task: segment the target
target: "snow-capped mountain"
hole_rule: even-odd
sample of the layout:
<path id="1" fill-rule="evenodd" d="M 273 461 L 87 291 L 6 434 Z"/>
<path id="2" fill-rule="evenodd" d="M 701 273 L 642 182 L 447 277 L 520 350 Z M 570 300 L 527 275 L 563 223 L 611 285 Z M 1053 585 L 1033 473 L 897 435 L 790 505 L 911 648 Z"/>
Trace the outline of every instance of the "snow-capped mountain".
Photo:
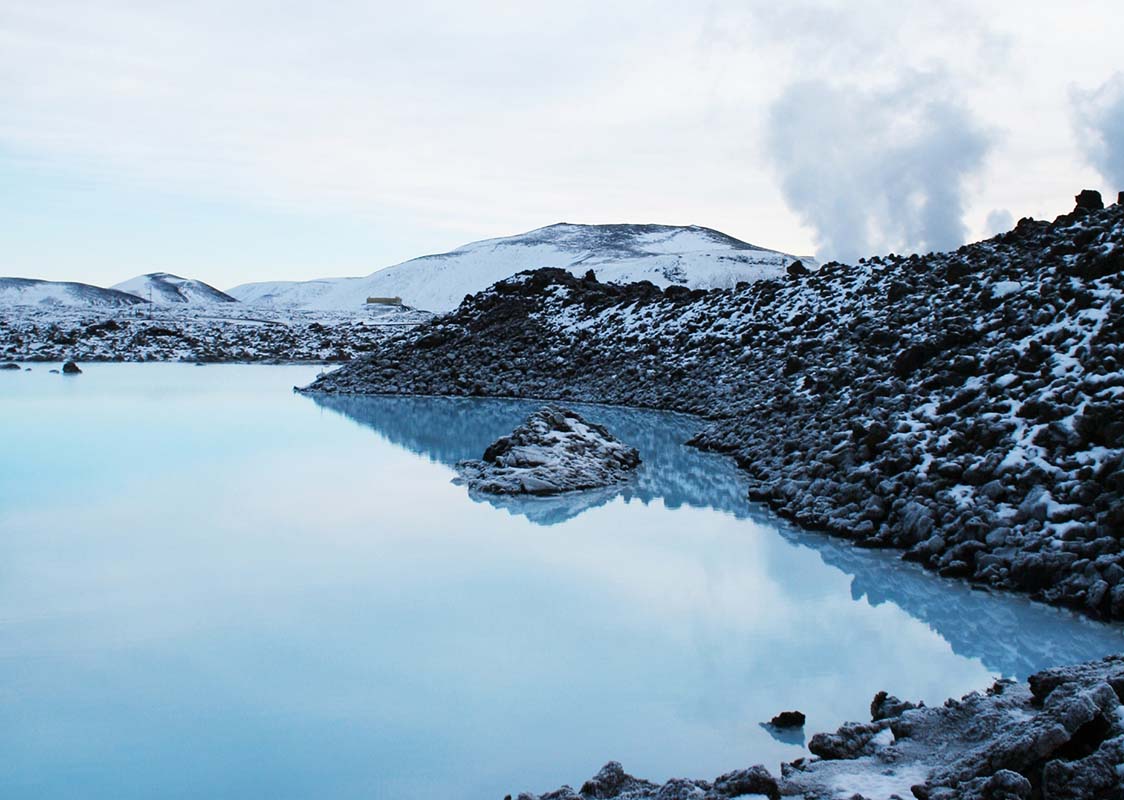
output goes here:
<path id="1" fill-rule="evenodd" d="M 156 272 L 138 276 L 112 286 L 113 290 L 130 294 L 157 305 L 178 304 L 196 304 L 235 303 L 237 299 L 199 280 L 189 279 L 163 272 Z"/>
<path id="2" fill-rule="evenodd" d="M 647 280 L 661 287 L 677 284 L 695 288 L 731 288 L 739 282 L 781 277 L 795 256 L 754 246 L 714 230 L 697 226 L 633 225 L 581 225 L 560 223 L 519 235 L 470 243 L 447 253 L 420 257 L 386 268 L 362 278 L 333 278 L 299 282 L 274 282 L 243 284 L 227 292 L 245 303 L 283 307 L 318 309 L 349 309 L 364 306 L 368 297 L 399 298 L 406 305 L 442 313 L 457 307 L 463 298 L 524 270 L 554 266 L 580 275 L 592 269 L 600 281 L 618 283 Z M 812 259 L 800 259 L 808 266 L 814 266 Z"/>
<path id="3" fill-rule="evenodd" d="M 60 282 L 26 278 L 4 277 L 0 279 L 0 305 L 11 306 L 21 305 L 46 306 L 125 307 L 148 302 L 136 296 L 122 291 L 75 282 Z"/>

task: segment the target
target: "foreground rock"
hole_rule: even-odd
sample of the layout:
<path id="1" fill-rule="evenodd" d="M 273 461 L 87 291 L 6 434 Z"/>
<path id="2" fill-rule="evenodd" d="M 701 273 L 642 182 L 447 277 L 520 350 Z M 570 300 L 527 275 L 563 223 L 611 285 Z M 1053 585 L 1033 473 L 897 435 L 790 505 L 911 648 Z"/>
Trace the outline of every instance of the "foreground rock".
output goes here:
<path id="1" fill-rule="evenodd" d="M 63 364 L 62 371 L 63 374 L 80 374 L 82 371 L 78 365 L 78 364 L 73 361 L 67 361 Z"/>
<path id="2" fill-rule="evenodd" d="M 1036 673 L 1025 686 L 1002 680 L 984 693 L 974 693 L 932 709 L 896 702 L 897 713 L 868 723 L 849 723 L 834 734 L 816 734 L 810 745 L 820 759 L 803 759 L 784 765 L 779 779 L 760 766 L 724 775 L 714 781 L 673 779 L 662 786 L 630 776 L 614 761 L 576 792 L 568 787 L 541 795 L 521 794 L 521 800 L 557 800 L 597 798 L 718 800 L 748 794 L 803 797 L 812 800 L 857 797 L 878 800 L 894 796 L 926 800 L 1028 800 L 1032 798 L 1124 800 L 1124 656 L 1114 656 L 1095 662 Z M 882 694 L 871 706 L 886 714 L 894 704 Z"/>
<path id="3" fill-rule="evenodd" d="M 620 442 L 605 427 L 587 421 L 571 410 L 552 405 L 535 412 L 509 435 L 501 438 L 487 448 L 481 460 L 462 461 L 457 464 L 460 479 L 473 491 L 489 494 L 516 494 L 551 495 L 604 487 L 627 480 L 640 462 L 638 451 Z"/>
<path id="4" fill-rule="evenodd" d="M 1023 592 L 1099 616 L 1124 619 L 1124 211 L 1119 204 L 1098 210 L 1087 195 L 1078 209 L 1050 223 L 1024 219 L 1009 233 L 947 253 L 865 260 L 854 266 L 829 263 L 815 272 L 709 292 L 648 284 L 613 285 L 551 269 L 522 274 L 467 299 L 455 312 L 374 346 L 371 355 L 319 380 L 310 389 L 323 392 L 533 397 L 630 405 L 695 413 L 713 421 L 694 443 L 735 457 L 751 477 L 751 496 L 804 526 L 843 536 L 870 547 L 893 547 L 940 574 Z"/>

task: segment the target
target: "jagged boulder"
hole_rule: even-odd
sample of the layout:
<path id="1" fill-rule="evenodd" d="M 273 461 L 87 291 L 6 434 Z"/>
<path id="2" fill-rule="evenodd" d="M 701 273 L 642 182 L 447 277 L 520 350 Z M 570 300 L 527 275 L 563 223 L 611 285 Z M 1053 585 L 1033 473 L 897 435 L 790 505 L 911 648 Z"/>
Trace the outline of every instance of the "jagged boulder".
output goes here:
<path id="1" fill-rule="evenodd" d="M 883 691 L 879 691 L 872 701 L 870 708 L 872 721 L 876 722 L 897 717 L 906 711 L 920 707 L 919 704 L 901 700 Z"/>
<path id="2" fill-rule="evenodd" d="M 816 733 L 809 742 L 808 748 L 813 754 L 825 760 L 852 759 L 874 752 L 882 739 L 878 736 L 891 727 L 889 721 L 883 720 L 870 723 L 846 723 L 834 733 Z"/>
<path id="3" fill-rule="evenodd" d="M 776 728 L 802 728 L 806 721 L 805 715 L 799 711 L 783 711 L 772 718 L 768 724 Z"/>
<path id="4" fill-rule="evenodd" d="M 490 494 L 515 494 L 550 495 L 603 487 L 627 480 L 640 462 L 638 451 L 616 439 L 605 427 L 589 422 L 573 411 L 551 404 L 532 414 L 511 434 L 501 438 L 488 447 L 480 460 L 461 461 L 457 466 L 460 481 L 474 491 Z"/>
<path id="5" fill-rule="evenodd" d="M 63 364 L 62 371 L 63 374 L 80 374 L 82 371 L 75 361 L 68 361 Z"/>
<path id="6" fill-rule="evenodd" d="M 657 785 L 649 781 L 637 778 L 625 772 L 621 764 L 616 761 L 610 761 L 592 778 L 584 783 L 579 791 L 583 797 L 607 800 L 618 797 L 624 793 L 632 793 L 658 789 Z"/>
<path id="7" fill-rule="evenodd" d="M 710 796 L 716 795 L 723 798 L 728 797 L 732 798 L 747 795 L 763 795 L 774 800 L 780 796 L 778 782 L 764 766 L 756 765 L 749 768 L 724 774 L 715 779 Z"/>
<path id="8" fill-rule="evenodd" d="M 1104 209 L 1104 204 L 1100 192 L 1095 190 L 1086 189 L 1081 191 L 1075 196 L 1076 210 L 1091 211 L 1098 211 Z"/>

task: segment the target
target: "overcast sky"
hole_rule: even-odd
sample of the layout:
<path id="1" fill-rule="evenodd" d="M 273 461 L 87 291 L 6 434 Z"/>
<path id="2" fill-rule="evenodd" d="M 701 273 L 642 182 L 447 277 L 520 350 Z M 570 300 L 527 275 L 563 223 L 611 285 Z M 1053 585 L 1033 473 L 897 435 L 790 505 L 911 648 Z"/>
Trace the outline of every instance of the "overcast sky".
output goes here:
<path id="1" fill-rule="evenodd" d="M 1049 218 L 1068 210 L 1079 188 L 1124 189 L 1124 15 L 1118 0 L 1078 2 L 660 2 L 292 2 L 282 0 L 0 0 L 0 274 L 113 283 L 144 271 L 168 270 L 228 288 L 243 281 L 362 274 L 410 257 L 558 222 L 704 224 L 762 246 L 830 258 L 948 247 L 982 237 L 1024 215 Z"/>

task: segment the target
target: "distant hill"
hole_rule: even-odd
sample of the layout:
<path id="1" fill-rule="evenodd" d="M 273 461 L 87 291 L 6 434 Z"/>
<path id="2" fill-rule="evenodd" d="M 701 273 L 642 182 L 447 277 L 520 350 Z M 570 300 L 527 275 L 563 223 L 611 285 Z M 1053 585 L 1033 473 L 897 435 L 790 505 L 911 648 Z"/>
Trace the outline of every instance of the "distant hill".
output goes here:
<path id="1" fill-rule="evenodd" d="M 206 305 L 220 303 L 236 303 L 237 299 L 201 281 L 189 279 L 163 272 L 156 272 L 138 276 L 113 286 L 113 290 L 130 294 L 158 305 L 181 304 L 191 304 Z"/>
<path id="2" fill-rule="evenodd" d="M 104 288 L 77 282 L 60 282 L 26 278 L 4 277 L 0 279 L 0 305 L 71 306 L 106 307 L 125 307 L 148 303 L 144 299 L 123 291 Z"/>
<path id="3" fill-rule="evenodd" d="M 362 278 L 331 278 L 299 282 L 271 282 L 243 284 L 227 292 L 245 303 L 269 306 L 316 309 L 351 309 L 363 306 L 368 297 L 400 297 L 406 305 L 441 313 L 457 307 L 466 294 L 472 294 L 526 269 L 557 266 L 578 275 L 592 269 L 600 281 L 620 283 L 647 280 L 661 287 L 677 284 L 695 288 L 731 288 L 739 282 L 781 277 L 795 256 L 754 246 L 712 229 L 696 226 L 634 225 L 580 225 L 560 223 L 519 235 L 471 243 L 447 253 L 420 257 L 386 268 Z M 810 268 L 816 264 L 809 259 L 800 259 Z"/>

